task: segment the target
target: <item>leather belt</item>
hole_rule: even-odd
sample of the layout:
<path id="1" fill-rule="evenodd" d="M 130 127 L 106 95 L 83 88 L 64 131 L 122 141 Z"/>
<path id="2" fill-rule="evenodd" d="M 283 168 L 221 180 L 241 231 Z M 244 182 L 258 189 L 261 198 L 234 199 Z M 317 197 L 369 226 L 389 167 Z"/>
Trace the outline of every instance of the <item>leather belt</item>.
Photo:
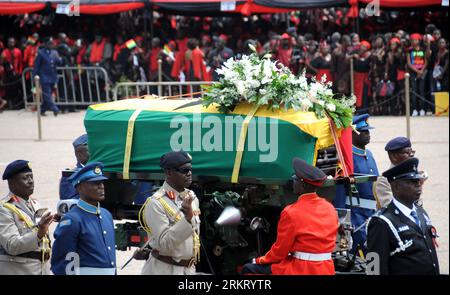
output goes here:
<path id="1" fill-rule="evenodd" d="M 43 258 L 42 252 L 34 251 L 35 252 L 31 252 L 23 253 L 16 256 L 27 258 L 34 259 L 41 261 L 42 261 L 42 256 Z M 45 252 L 44 255 L 44 262 L 48 261 L 50 257 L 50 253 L 49 252 Z"/>
<path id="2" fill-rule="evenodd" d="M 183 260 L 178 261 L 180 262 L 175 261 L 172 257 L 160 255 L 158 250 L 152 250 L 151 253 L 152 256 L 157 259 L 165 263 L 172 265 L 184 267 L 190 267 L 194 265 L 196 263 L 195 262 L 194 258 Z"/>

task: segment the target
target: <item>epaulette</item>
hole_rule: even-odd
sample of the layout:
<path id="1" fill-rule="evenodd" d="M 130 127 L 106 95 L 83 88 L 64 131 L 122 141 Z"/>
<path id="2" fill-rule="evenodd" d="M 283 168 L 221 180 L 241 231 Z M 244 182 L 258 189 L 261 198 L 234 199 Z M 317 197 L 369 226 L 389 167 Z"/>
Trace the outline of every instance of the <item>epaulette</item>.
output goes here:
<path id="1" fill-rule="evenodd" d="M 150 197 L 152 198 L 156 200 L 157 200 L 161 198 L 165 195 L 165 191 L 162 189 L 157 191 Z"/>

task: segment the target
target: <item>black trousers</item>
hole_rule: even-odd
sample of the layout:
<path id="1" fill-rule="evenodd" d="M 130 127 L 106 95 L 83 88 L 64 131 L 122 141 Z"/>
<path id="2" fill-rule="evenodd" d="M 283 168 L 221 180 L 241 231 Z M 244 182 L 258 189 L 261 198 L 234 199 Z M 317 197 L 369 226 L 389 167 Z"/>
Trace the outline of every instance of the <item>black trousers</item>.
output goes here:
<path id="1" fill-rule="evenodd" d="M 263 265 L 251 263 L 248 263 L 244 265 L 242 269 L 241 274 L 268 274 L 266 275 L 272 274 L 271 269 L 271 265 Z"/>

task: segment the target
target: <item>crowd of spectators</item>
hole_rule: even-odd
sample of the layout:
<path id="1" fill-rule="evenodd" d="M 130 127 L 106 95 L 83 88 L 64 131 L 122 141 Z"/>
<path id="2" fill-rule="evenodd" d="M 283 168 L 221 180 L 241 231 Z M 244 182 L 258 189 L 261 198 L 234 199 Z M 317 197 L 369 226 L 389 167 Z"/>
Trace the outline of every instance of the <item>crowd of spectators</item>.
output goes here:
<path id="1" fill-rule="evenodd" d="M 208 81 L 220 79 L 215 71 L 229 58 L 249 53 L 249 44 L 253 44 L 261 55 L 270 52 L 274 58 L 297 74 L 306 73 L 308 78 L 325 79 L 333 82 L 335 93 L 351 94 L 351 64 L 353 64 L 353 92 L 357 98 L 357 109 L 376 115 L 404 115 L 404 80 L 406 72 L 410 74 L 411 96 L 411 114 L 424 116 L 434 113 L 433 92 L 448 91 L 448 44 L 440 29 L 445 30 L 439 20 L 448 16 L 438 13 L 386 13 L 376 21 L 372 18 L 360 18 L 358 23 L 345 16 L 345 9 L 319 9 L 285 15 L 266 15 L 249 17 L 188 17 L 155 15 L 153 28 L 144 31 L 143 21 L 148 21 L 148 17 L 137 12 L 124 13 L 114 18 L 78 18 L 70 27 L 58 25 L 58 19 L 49 20 L 37 15 L 15 20 L 14 24 L 22 29 L 16 33 L 7 35 L 0 30 L 0 109 L 20 105 L 22 98 L 21 76 L 24 69 L 33 66 L 34 60 L 44 37 L 52 36 L 57 50 L 67 66 L 100 66 L 106 69 L 113 84 L 119 81 L 158 81 L 159 59 L 161 59 L 162 78 L 166 81 Z M 422 21 L 405 22 L 418 18 Z"/>

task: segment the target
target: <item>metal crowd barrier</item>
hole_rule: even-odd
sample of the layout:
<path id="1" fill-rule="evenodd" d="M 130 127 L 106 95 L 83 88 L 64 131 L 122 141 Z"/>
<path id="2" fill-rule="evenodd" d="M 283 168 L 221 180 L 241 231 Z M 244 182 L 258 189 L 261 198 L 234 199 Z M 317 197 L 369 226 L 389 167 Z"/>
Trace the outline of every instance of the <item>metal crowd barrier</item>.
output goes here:
<path id="1" fill-rule="evenodd" d="M 85 106 L 97 103 L 106 102 L 110 101 L 110 82 L 107 71 L 101 67 L 92 66 L 74 67 L 68 66 L 66 67 L 57 67 L 58 81 L 54 98 L 55 103 L 59 106 L 73 106 L 78 105 Z M 32 72 L 33 68 L 26 68 L 22 74 L 22 83 L 24 104 L 26 109 L 37 104 L 34 99 L 33 89 L 35 89 L 35 82 L 32 76 Z"/>
<path id="2" fill-rule="evenodd" d="M 203 93 L 202 85 L 210 85 L 212 81 L 188 81 L 184 82 L 175 81 L 171 82 L 118 82 L 113 89 L 113 100 L 142 97 L 140 96 L 155 94 L 153 95 L 163 96 L 191 98 L 199 94 Z"/>

